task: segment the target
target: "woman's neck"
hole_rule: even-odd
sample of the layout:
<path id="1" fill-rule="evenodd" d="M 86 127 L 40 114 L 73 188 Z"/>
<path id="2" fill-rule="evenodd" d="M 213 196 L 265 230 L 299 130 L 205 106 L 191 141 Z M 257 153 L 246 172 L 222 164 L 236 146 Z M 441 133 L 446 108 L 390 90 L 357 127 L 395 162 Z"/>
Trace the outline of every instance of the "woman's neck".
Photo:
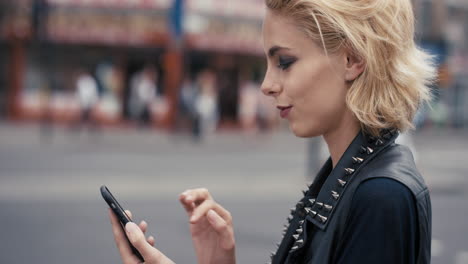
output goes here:
<path id="1" fill-rule="evenodd" d="M 357 119 L 348 111 L 346 118 L 345 116 L 338 126 L 332 130 L 323 135 L 323 137 L 327 144 L 331 156 L 333 167 L 334 168 L 348 147 L 356 136 L 360 130 L 360 125 Z"/>

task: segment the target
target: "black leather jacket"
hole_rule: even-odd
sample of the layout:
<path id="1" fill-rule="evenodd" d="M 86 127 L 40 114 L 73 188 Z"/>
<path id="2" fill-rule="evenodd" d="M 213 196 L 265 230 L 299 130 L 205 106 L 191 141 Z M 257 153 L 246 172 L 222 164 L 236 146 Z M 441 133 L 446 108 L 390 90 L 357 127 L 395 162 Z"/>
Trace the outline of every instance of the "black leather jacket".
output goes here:
<path id="1" fill-rule="evenodd" d="M 418 264 L 430 263 L 431 229 L 431 204 L 428 190 L 414 163 L 413 157 L 409 149 L 394 142 L 398 135 L 397 131 L 382 131 L 381 137 L 375 138 L 361 132 L 357 135 L 333 170 L 331 159 L 326 162 L 308 190 L 304 191 L 304 196 L 292 211 L 284 230 L 284 237 L 279 245 L 276 253 L 271 256 L 272 264 L 295 263 L 322 264 L 333 263 L 336 247 L 339 243 L 343 243 L 342 238 L 352 199 L 357 187 L 367 179 L 384 177 L 394 179 L 405 185 L 413 194 L 416 205 L 419 230 L 417 239 L 419 248 L 416 253 Z"/>

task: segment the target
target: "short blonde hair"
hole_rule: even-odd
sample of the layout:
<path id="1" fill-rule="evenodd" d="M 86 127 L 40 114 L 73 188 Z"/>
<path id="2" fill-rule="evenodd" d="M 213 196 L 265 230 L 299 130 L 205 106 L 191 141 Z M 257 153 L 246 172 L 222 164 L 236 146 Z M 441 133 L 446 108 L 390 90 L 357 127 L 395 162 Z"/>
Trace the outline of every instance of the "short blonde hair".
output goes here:
<path id="1" fill-rule="evenodd" d="M 409 128 L 413 128 L 412 121 L 419 105 L 430 99 L 429 85 L 433 82 L 435 75 L 435 70 L 432 57 L 417 47 L 414 40 L 414 16 L 410 0 L 265 0 L 266 6 L 272 11 L 291 19 L 301 30 L 315 42 L 323 47 L 326 54 L 339 52 L 342 48 L 346 48 L 365 61 L 366 66 L 362 74 L 354 80 L 347 94 L 346 102 L 348 107 L 360 122 L 363 129 L 376 137 L 382 129 L 396 129 L 403 131 Z"/>

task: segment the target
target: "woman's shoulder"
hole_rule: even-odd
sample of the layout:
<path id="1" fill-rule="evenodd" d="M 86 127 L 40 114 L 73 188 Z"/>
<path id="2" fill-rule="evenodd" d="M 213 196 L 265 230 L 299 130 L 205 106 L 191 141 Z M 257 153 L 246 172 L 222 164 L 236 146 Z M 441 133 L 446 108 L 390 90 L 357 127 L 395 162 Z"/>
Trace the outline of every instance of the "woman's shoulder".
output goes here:
<path id="1" fill-rule="evenodd" d="M 361 185 L 367 182 L 365 186 L 359 186 L 364 188 L 369 184 L 374 185 L 386 180 L 383 179 L 393 180 L 397 182 L 388 185 L 395 187 L 398 182 L 403 187 L 407 187 L 414 195 L 418 195 L 419 193 L 427 191 L 427 187 L 424 180 L 417 167 L 410 149 L 408 147 L 394 143 L 387 149 L 380 154 L 364 168 L 363 174 L 361 177 L 362 182 Z M 368 182 L 371 178 L 374 181 Z M 382 179 L 375 182 L 378 179 Z"/>
<path id="2" fill-rule="evenodd" d="M 358 207 L 373 208 L 388 209 L 392 210 L 400 208 L 414 208 L 415 200 L 412 191 L 404 184 L 391 178 L 380 177 L 369 179 L 361 183 L 357 188 L 353 196 L 351 207 L 357 208 Z"/>

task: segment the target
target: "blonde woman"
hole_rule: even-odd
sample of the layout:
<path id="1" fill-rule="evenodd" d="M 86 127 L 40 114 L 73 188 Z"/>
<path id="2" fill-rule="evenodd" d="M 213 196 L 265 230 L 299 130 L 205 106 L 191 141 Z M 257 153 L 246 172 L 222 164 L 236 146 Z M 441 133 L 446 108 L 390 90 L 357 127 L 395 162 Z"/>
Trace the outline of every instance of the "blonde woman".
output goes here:
<path id="1" fill-rule="evenodd" d="M 394 143 L 400 132 L 412 127 L 411 121 L 419 105 L 429 99 L 428 85 L 435 74 L 429 56 L 417 48 L 413 40 L 414 20 L 410 0 L 266 0 L 267 11 L 263 27 L 263 41 L 268 67 L 262 87 L 263 94 L 274 98 L 281 117 L 288 120 L 291 131 L 298 137 L 322 136 L 326 141 L 330 156 L 302 198 L 291 211 L 283 231 L 284 235 L 270 260 L 274 263 L 381 263 L 430 263 L 431 206 L 428 190 L 414 163 L 410 149 Z M 186 190 L 179 197 L 189 216 L 192 236 L 199 264 L 235 264 L 235 242 L 231 214 L 216 202 L 205 189 Z M 131 242 L 143 255 L 147 264 L 173 263 L 153 246 L 154 238 L 146 239 L 142 230 L 147 226 L 130 223 L 125 227 Z M 115 237 L 124 263 L 133 264 L 139 261 L 132 255 L 116 220 L 111 214 Z"/>

